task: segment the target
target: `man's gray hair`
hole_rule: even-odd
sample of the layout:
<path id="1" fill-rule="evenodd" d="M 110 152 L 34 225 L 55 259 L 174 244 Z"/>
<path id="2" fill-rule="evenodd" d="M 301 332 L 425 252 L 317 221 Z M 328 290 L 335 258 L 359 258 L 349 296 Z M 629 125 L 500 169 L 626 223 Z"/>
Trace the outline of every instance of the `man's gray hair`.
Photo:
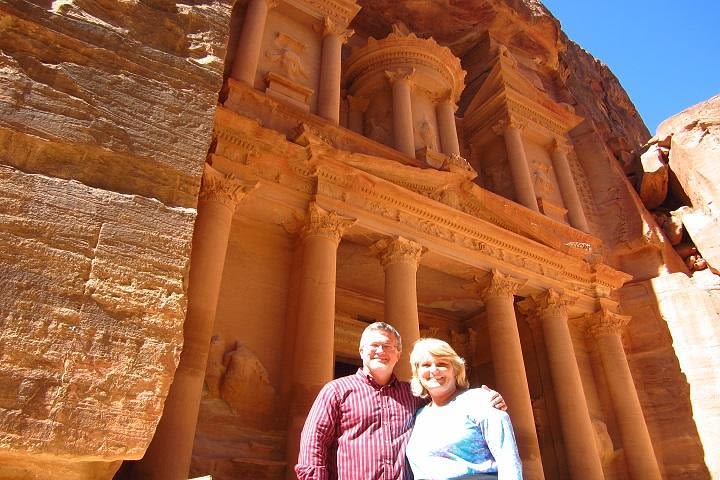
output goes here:
<path id="1" fill-rule="evenodd" d="M 360 344 L 361 348 L 365 343 L 365 338 L 367 334 L 373 331 L 383 331 L 387 333 L 391 334 L 395 337 L 396 341 L 396 347 L 398 351 L 402 351 L 402 341 L 400 333 L 392 326 L 390 324 L 383 322 L 374 322 L 366 327 L 363 332 L 361 337 Z"/>

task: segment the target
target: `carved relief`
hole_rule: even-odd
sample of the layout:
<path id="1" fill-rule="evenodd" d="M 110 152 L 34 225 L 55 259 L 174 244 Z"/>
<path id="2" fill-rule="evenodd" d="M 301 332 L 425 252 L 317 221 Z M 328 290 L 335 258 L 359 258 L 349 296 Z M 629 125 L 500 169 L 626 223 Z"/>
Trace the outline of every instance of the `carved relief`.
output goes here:
<path id="1" fill-rule="evenodd" d="M 429 120 L 427 116 L 425 116 L 417 129 L 419 137 L 420 137 L 422 146 L 435 150 L 438 150 L 436 142 L 436 135 L 434 129 L 434 127 Z"/>
<path id="2" fill-rule="evenodd" d="M 265 52 L 265 55 L 278 71 L 294 81 L 307 80 L 308 76 L 303 65 L 302 54 L 306 51 L 307 47 L 305 44 L 285 33 L 277 32 L 274 42 L 277 48 Z"/>
<path id="3" fill-rule="evenodd" d="M 224 355 L 223 363 L 226 369 L 220 390 L 222 397 L 235 412 L 241 412 L 245 411 L 258 412 L 267 410 L 275 403 L 276 393 L 270 382 L 267 371 L 255 354 L 237 341 L 234 347 Z"/>

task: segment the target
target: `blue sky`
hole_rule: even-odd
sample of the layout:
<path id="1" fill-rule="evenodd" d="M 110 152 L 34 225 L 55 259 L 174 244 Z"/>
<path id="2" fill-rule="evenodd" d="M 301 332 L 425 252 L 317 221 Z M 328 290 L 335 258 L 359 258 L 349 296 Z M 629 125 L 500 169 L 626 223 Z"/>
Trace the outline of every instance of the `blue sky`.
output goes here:
<path id="1" fill-rule="evenodd" d="M 659 122 L 720 92 L 720 0 L 599 0 L 541 0 L 559 21 L 568 37 L 610 67 L 628 93 L 653 135 Z"/>

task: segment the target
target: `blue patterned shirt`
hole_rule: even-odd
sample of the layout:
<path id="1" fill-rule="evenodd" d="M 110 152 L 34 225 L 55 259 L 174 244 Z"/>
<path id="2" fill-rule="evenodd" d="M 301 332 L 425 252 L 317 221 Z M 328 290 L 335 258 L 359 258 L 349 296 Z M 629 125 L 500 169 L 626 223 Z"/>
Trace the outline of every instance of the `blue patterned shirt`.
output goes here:
<path id="1" fill-rule="evenodd" d="M 425 406 L 417 412 L 414 427 L 407 448 L 407 455 L 415 480 L 449 480 L 474 479 L 522 480 L 522 466 L 509 416 L 504 412 L 491 407 L 488 402 L 489 393 L 480 389 L 470 389 L 460 393 L 444 406 Z"/>

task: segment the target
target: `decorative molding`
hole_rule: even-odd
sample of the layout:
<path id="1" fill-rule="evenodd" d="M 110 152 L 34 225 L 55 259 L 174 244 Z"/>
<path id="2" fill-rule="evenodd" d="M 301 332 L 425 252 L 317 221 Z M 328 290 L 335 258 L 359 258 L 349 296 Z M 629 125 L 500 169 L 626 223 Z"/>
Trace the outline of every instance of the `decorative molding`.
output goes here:
<path id="1" fill-rule="evenodd" d="M 318 206 L 316 202 L 311 202 L 309 206 L 305 224 L 302 229 L 301 236 L 304 239 L 311 236 L 321 236 L 326 237 L 332 240 L 338 245 L 344 232 L 357 222 L 358 220 L 340 216 L 335 211 L 328 211 Z"/>

